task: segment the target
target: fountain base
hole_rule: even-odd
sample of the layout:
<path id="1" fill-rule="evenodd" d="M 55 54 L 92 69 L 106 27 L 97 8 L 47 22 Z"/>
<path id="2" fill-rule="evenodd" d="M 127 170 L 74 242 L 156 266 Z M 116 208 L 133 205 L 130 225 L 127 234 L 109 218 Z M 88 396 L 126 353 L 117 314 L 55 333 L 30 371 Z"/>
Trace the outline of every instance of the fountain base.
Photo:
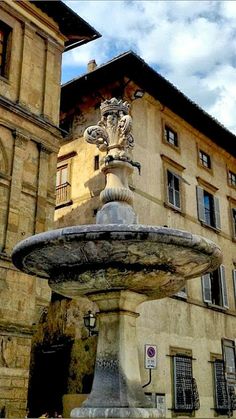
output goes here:
<path id="1" fill-rule="evenodd" d="M 162 413 L 158 409 L 154 408 L 115 408 L 117 407 L 109 408 L 86 408 L 80 407 L 82 408 L 74 408 L 71 413 L 71 418 L 97 418 L 95 419 L 104 418 L 108 419 L 111 418 L 163 418 Z"/>

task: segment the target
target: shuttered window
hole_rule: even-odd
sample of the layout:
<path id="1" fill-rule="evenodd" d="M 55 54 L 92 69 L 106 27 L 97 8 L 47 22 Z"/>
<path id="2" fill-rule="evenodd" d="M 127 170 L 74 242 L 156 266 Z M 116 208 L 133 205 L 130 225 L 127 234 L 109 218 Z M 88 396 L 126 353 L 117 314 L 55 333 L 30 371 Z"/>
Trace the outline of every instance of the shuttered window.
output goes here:
<path id="1" fill-rule="evenodd" d="M 179 209 L 180 209 L 181 205 L 180 196 L 180 181 L 179 176 L 176 175 L 168 170 L 167 171 L 167 189 L 168 199 L 168 203 Z"/>
<path id="2" fill-rule="evenodd" d="M 192 375 L 192 358 L 182 355 L 176 355 L 173 357 L 174 373 L 174 409 L 178 411 L 192 411 L 198 409 L 200 406 L 199 399 L 196 382 Z"/>
<path id="3" fill-rule="evenodd" d="M 176 293 L 173 295 L 184 299 L 187 299 L 187 289 L 188 288 L 184 287 L 182 288 Z"/>
<path id="4" fill-rule="evenodd" d="M 236 270 L 235 268 L 232 272 L 233 280 L 234 287 L 234 291 L 235 305 L 236 303 Z"/>
<path id="5" fill-rule="evenodd" d="M 232 220 L 233 234 L 233 238 L 236 238 L 236 208 L 232 208 Z"/>
<path id="6" fill-rule="evenodd" d="M 209 226 L 219 229 L 221 228 L 220 213 L 219 202 L 219 198 L 206 191 L 202 188 L 198 186 L 197 187 L 197 195 L 198 213 L 198 217 L 200 221 Z"/>
<path id="7" fill-rule="evenodd" d="M 229 309 L 227 290 L 225 272 L 225 268 L 222 264 L 219 269 L 215 270 L 215 271 L 202 276 L 202 285 L 203 301 L 211 304 L 224 307 Z"/>

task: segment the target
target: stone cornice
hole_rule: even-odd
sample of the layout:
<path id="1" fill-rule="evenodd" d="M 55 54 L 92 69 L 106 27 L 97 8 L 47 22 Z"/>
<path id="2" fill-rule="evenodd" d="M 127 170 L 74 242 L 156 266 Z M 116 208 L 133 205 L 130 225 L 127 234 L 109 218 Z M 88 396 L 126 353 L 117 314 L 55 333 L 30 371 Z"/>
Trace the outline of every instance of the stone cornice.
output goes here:
<path id="1" fill-rule="evenodd" d="M 34 114 L 30 111 L 25 108 L 24 108 L 19 104 L 15 103 L 8 99 L 0 95 L 0 105 L 8 110 L 21 117 L 28 120 L 32 123 L 38 125 L 39 127 L 44 129 L 48 131 L 59 139 L 63 138 L 62 137 L 62 132 L 60 128 L 41 117 Z"/>
<path id="2" fill-rule="evenodd" d="M 13 335 L 20 337 L 28 337 L 30 338 L 35 332 L 35 327 L 33 326 L 27 326 L 15 323 L 10 323 L 0 322 L 0 332 L 1 334 L 10 335 L 12 336 Z"/>
<path id="3" fill-rule="evenodd" d="M 204 188 L 206 188 L 210 190 L 214 193 L 216 193 L 219 189 L 219 188 L 208 182 L 204 179 L 199 176 L 196 177 L 196 178 L 198 182 L 198 184 Z"/>

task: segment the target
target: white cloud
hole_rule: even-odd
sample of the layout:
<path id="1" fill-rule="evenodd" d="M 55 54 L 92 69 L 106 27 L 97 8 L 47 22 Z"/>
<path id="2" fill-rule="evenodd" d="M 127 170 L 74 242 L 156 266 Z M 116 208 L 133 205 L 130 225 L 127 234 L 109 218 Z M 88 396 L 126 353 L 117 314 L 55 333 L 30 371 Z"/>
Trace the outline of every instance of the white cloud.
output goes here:
<path id="1" fill-rule="evenodd" d="M 64 61 L 64 72 L 70 71 L 75 76 L 86 71 L 86 64 L 91 59 L 96 59 L 98 64 L 102 64 L 118 54 L 131 49 L 140 55 L 144 60 L 172 82 L 191 99 L 213 115 L 230 129 L 236 131 L 236 124 L 233 117 L 236 112 L 236 59 L 235 55 L 236 45 L 236 2 L 226 1 L 147 1 L 143 0 L 109 1 L 67 1 L 68 5 L 103 35 L 101 39 L 97 40 L 65 54 Z"/>

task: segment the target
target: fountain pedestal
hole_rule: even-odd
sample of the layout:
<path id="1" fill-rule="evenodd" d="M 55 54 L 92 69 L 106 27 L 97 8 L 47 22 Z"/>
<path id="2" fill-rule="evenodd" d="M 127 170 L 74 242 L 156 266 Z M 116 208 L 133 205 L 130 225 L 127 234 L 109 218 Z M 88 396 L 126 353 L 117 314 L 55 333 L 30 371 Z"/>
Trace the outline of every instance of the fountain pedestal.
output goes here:
<path id="1" fill-rule="evenodd" d="M 122 417 L 126 418 L 131 417 L 155 418 L 160 417 L 158 410 L 151 408 L 142 390 L 136 340 L 136 319 L 139 315 L 136 311 L 136 307 L 148 298 L 144 295 L 129 291 L 116 291 L 89 295 L 90 300 L 96 302 L 99 308 L 99 335 L 94 379 L 92 390 L 87 400 L 84 402 L 82 407 L 73 409 L 71 413 L 71 417 L 89 418 L 87 417 L 105 418 Z"/>
<path id="2" fill-rule="evenodd" d="M 114 98 L 104 102 L 101 106 L 102 117 L 98 124 L 87 128 L 84 135 L 87 141 L 96 145 L 102 151 L 107 151 L 103 169 L 106 179 L 106 186 L 101 195 L 103 206 L 97 215 L 97 225 L 76 226 L 39 234 L 25 240 L 15 247 L 12 255 L 15 266 L 26 273 L 48 279 L 51 287 L 55 292 L 70 297 L 86 296 L 97 303 L 100 310 L 99 317 L 99 336 L 94 381 L 91 393 L 81 407 L 73 409 L 70 416 L 84 418 L 137 418 L 156 418 L 161 417 L 157 409 L 151 408 L 145 398 L 141 383 L 136 340 L 136 306 L 148 299 L 158 299 L 172 295 L 184 286 L 186 280 L 217 269 L 223 258 L 220 249 L 211 241 L 184 231 L 160 227 L 138 225 L 136 215 L 132 207 L 133 196 L 128 186 L 128 177 L 132 172 L 134 167 L 140 168 L 139 162 L 132 162 L 130 152 L 134 145 L 134 140 L 131 132 L 132 124 L 128 104 Z"/>

